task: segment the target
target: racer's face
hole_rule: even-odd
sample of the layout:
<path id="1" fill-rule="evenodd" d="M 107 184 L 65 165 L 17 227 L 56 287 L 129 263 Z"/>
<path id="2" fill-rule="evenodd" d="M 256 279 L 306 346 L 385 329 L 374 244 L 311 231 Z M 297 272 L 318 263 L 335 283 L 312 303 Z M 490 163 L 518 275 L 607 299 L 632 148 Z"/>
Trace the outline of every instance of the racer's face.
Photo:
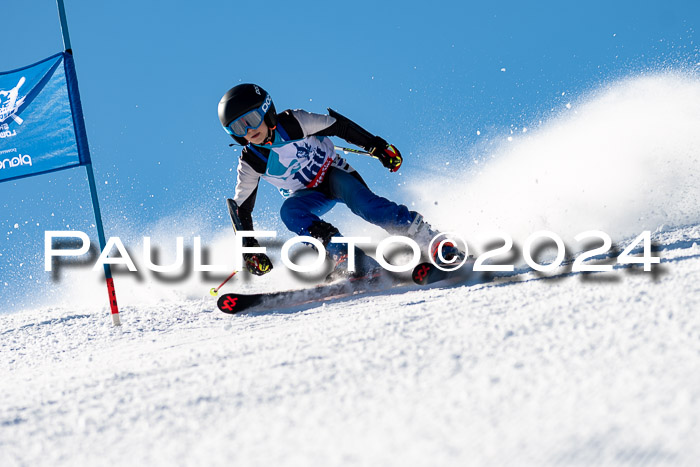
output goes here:
<path id="1" fill-rule="evenodd" d="M 248 142 L 259 145 L 263 143 L 267 137 L 268 133 L 268 128 L 265 122 L 262 122 L 260 126 L 256 129 L 248 129 L 245 138 Z"/>

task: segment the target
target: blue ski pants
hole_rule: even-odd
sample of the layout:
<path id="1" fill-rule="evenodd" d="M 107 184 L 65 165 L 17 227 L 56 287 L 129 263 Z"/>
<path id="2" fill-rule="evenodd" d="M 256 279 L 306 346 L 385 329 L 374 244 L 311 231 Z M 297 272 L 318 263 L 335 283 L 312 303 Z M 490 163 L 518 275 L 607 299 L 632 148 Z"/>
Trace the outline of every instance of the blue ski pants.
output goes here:
<path id="1" fill-rule="evenodd" d="M 280 213 L 282 220 L 289 230 L 299 235 L 309 235 L 309 227 L 339 202 L 343 203 L 355 214 L 367 221 L 383 228 L 394 235 L 404 233 L 413 221 L 415 213 L 410 211 L 406 206 L 395 203 L 372 192 L 362 180 L 352 174 L 331 166 L 321 187 L 314 189 L 305 189 L 294 193 L 283 202 Z"/>

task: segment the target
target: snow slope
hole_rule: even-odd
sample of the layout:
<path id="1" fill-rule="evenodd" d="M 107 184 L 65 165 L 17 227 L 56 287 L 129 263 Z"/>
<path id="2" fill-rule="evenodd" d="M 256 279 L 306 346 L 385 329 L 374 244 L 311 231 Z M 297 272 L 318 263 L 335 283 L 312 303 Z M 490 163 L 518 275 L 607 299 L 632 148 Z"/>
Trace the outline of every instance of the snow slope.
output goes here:
<path id="1" fill-rule="evenodd" d="M 213 301 L 191 301 L 123 309 L 123 327 L 112 328 L 103 311 L 60 308 L 7 315 L 0 322 L 0 395 L 0 465 L 14 465 L 514 465 L 616 464 L 621 465 L 693 465 L 700 454 L 700 374 L 697 370 L 700 356 L 700 264 L 699 227 L 689 227 L 655 235 L 663 261 L 654 274 L 626 268 L 587 276 L 558 273 L 550 280 L 526 273 L 491 283 L 359 297 L 307 308 L 231 316 L 212 311 Z"/>
<path id="2" fill-rule="evenodd" d="M 643 230 L 650 230 L 662 263 L 646 273 L 639 268 L 617 268 L 608 273 L 574 274 L 565 266 L 543 278 L 527 271 L 486 282 L 425 290 L 402 290 L 333 301 L 320 305 L 230 316 L 217 312 L 210 296 L 199 299 L 213 283 L 160 281 L 118 275 L 117 280 L 123 327 L 113 328 L 104 306 L 104 289 L 88 286 L 83 271 L 69 270 L 58 286 L 65 295 L 50 294 L 57 304 L 0 316 L 0 465 L 443 465 L 695 465 L 700 455 L 700 317 L 700 207 L 699 172 L 700 84 L 697 77 L 670 73 L 629 79 L 575 102 L 565 114 L 517 136 L 479 157 L 477 166 L 449 167 L 450 184 L 440 172 L 413 195 L 418 209 L 440 228 L 471 236 L 474 231 L 505 230 L 519 243 L 535 230 L 550 229 L 568 242 L 579 232 L 600 228 L 623 246 Z M 288 273 L 277 267 L 273 273 L 252 281 L 238 276 L 230 286 L 243 290 L 277 289 L 293 285 Z M 230 232 L 210 232 L 214 251 L 230 243 Z M 349 220 L 340 229 L 351 235 L 358 233 Z"/>

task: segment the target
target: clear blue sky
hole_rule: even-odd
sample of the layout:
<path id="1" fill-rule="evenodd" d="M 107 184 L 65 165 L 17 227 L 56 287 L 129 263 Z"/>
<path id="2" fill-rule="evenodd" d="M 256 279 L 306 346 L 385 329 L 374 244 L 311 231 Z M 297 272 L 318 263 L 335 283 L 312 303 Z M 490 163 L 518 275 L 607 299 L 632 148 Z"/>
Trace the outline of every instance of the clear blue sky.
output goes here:
<path id="1" fill-rule="evenodd" d="M 278 110 L 295 107 L 323 113 L 329 105 L 398 146 L 407 158 L 401 177 L 409 183 L 420 183 L 421 175 L 442 155 L 468 163 L 469 149 L 516 126 L 536 124 L 570 99 L 605 82 L 644 70 L 695 65 L 698 61 L 697 33 L 700 3 L 689 0 L 642 1 L 534 2 L 437 2 L 375 1 L 329 2 L 133 1 L 104 2 L 65 0 L 90 144 L 108 236 L 139 230 L 148 235 L 148 226 L 164 217 L 194 214 L 214 228 L 229 228 L 222 199 L 234 193 L 236 155 L 218 121 L 215 107 L 225 90 L 240 82 L 258 82 L 271 93 Z M 43 270 L 43 231 L 75 228 L 95 236 L 85 173 L 81 168 L 0 185 L 0 310 L 10 310 L 32 298 L 26 291 L 45 292 L 51 284 Z M 0 59 L 0 71 L 28 65 L 63 49 L 55 0 L 22 0 L 3 4 L 4 47 Z M 351 161 L 373 187 L 383 190 L 392 176 L 375 162 L 355 155 Z M 258 199 L 258 208 L 274 211 L 281 199 L 271 187 L 264 187 Z M 177 234 L 196 235 L 201 225 L 176 225 Z"/>

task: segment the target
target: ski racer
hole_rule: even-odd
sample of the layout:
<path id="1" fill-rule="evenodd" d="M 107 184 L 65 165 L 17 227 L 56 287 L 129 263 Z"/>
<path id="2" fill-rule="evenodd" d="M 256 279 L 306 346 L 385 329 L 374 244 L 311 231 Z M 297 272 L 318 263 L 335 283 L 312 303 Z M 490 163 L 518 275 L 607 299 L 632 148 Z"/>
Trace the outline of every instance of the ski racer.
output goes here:
<path id="1" fill-rule="evenodd" d="M 377 262 L 359 249 L 355 248 L 355 273 L 347 272 L 348 244 L 331 242 L 331 238 L 342 236 L 337 228 L 320 218 L 337 203 L 342 202 L 356 215 L 383 228 L 391 234 L 407 236 L 415 240 L 424 251 L 437 233 L 423 219 L 422 215 L 372 192 L 359 174 L 336 151 L 330 136 L 336 136 L 362 148 L 377 159 L 391 172 L 396 172 L 401 166 L 403 159 L 398 149 L 379 136 L 375 136 L 334 110 L 328 109 L 329 115 L 316 114 L 301 110 L 286 110 L 278 114 L 270 95 L 260 86 L 253 84 L 241 84 L 231 88 L 218 103 L 218 116 L 226 132 L 239 144 L 244 146 L 238 164 L 234 201 L 238 206 L 238 217 L 245 230 L 254 230 L 252 216 L 259 182 L 261 178 L 274 185 L 286 198 L 280 209 L 281 219 L 288 229 L 298 235 L 315 237 L 324 245 L 335 266 L 327 280 L 342 278 L 355 279 L 373 277 L 379 274 L 381 268 Z M 244 253 L 245 268 L 254 275 L 264 275 L 272 269 L 272 263 L 267 255 L 260 253 Z M 461 253 L 452 244 L 445 244 L 442 251 L 444 259 Z M 255 238 L 247 237 L 242 244 L 247 247 L 260 246 Z"/>

